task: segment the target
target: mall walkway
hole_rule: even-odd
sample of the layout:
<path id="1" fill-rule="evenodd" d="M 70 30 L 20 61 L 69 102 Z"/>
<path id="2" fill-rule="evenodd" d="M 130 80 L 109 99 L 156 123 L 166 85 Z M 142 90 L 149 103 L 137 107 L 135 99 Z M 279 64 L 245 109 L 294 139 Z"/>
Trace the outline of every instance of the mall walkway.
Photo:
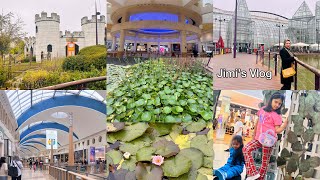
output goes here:
<path id="1" fill-rule="evenodd" d="M 256 56 L 248 54 L 242 54 L 238 53 L 236 59 L 234 59 L 232 54 L 218 55 L 215 56 L 211 59 L 208 70 L 213 72 L 214 77 L 214 81 L 213 83 L 214 89 L 223 90 L 241 90 L 245 89 L 256 90 L 269 90 L 280 89 L 282 86 L 280 82 L 280 78 L 279 73 L 276 77 L 272 72 L 272 79 L 268 80 L 265 78 L 253 78 L 250 76 L 249 69 L 252 68 L 252 69 L 259 68 L 260 70 L 267 71 L 267 67 L 260 64 L 256 64 Z M 246 71 L 248 76 L 245 78 L 240 77 L 236 78 L 217 78 L 217 74 L 219 74 L 222 68 L 229 70 L 233 70 L 239 68 Z"/>
<path id="2" fill-rule="evenodd" d="M 34 172 L 35 171 L 28 169 L 30 168 L 24 168 L 22 172 L 22 180 L 54 180 L 54 178 L 49 175 L 47 170 L 43 170 L 43 171 L 38 170 Z"/>

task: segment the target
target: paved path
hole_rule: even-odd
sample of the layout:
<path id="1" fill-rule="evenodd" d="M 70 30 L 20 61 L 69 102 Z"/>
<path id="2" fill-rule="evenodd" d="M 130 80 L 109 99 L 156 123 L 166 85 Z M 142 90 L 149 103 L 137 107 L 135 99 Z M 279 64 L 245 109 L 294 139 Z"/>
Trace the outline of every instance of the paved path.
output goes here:
<path id="1" fill-rule="evenodd" d="M 234 59 L 232 54 L 221 55 L 217 55 L 212 58 L 208 68 L 213 74 L 214 81 L 213 84 L 213 88 L 216 90 L 276 90 L 281 88 L 282 86 L 280 82 L 280 75 L 274 76 L 274 72 L 272 72 L 272 79 L 270 80 L 264 77 L 256 78 L 251 77 L 250 69 L 254 69 L 258 68 L 260 72 L 261 71 L 265 72 L 268 70 L 266 66 L 262 66 L 261 64 L 256 64 L 256 56 L 248 54 L 242 54 L 238 53 L 236 59 Z M 221 69 L 225 69 L 229 71 L 232 70 L 234 71 L 237 68 L 242 70 L 246 72 L 247 76 L 246 78 L 242 78 L 240 75 L 236 78 L 219 78 L 216 76 L 220 74 Z"/>

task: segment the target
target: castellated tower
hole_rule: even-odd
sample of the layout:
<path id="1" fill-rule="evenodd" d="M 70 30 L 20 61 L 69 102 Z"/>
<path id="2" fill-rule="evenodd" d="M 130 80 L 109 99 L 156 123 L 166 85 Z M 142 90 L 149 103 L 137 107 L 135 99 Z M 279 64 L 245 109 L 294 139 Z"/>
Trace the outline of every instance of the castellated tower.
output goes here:
<path id="1" fill-rule="evenodd" d="M 52 59 L 56 57 L 60 57 L 60 35 L 60 31 L 59 27 L 60 23 L 60 16 L 56 13 L 51 13 L 51 17 L 48 17 L 47 13 L 42 11 L 41 15 L 37 14 L 35 15 L 36 33 L 36 45 L 35 49 L 36 61 L 41 63 L 41 59 L 45 59 L 50 58 Z"/>
<path id="2" fill-rule="evenodd" d="M 85 38 L 85 43 L 84 41 L 85 46 L 89 46 L 96 45 L 96 21 L 97 17 L 96 15 L 92 15 L 92 19 L 88 19 L 88 17 L 83 17 L 81 20 L 82 31 L 83 31 Z M 105 16 L 102 15 L 98 20 L 98 44 L 103 45 L 105 44 Z"/>

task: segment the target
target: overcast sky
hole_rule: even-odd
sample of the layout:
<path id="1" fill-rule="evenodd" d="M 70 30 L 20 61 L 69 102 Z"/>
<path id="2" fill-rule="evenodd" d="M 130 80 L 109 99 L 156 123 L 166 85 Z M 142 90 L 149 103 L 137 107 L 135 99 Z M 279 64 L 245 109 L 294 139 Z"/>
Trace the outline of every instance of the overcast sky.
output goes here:
<path id="1" fill-rule="evenodd" d="M 24 29 L 28 34 L 28 36 L 35 36 L 35 24 L 34 22 L 35 18 L 35 14 L 39 14 L 43 11 L 47 12 L 49 17 L 52 12 L 57 12 L 60 16 L 60 30 L 64 32 L 65 30 L 76 31 L 81 31 L 81 18 L 88 15 L 91 20 L 91 15 L 95 13 L 95 0 L 0 0 L 0 10 L 5 14 L 9 12 L 13 12 L 16 15 L 20 16 L 23 20 L 25 25 Z M 97 9 L 101 11 L 102 15 L 106 15 L 106 0 L 97 0 Z"/>
<path id="2" fill-rule="evenodd" d="M 270 12 L 282 15 L 286 17 L 291 18 L 295 12 L 303 2 L 304 0 L 246 0 L 249 10 L 257 10 Z M 213 0 L 213 6 L 221 9 L 228 10 L 232 10 L 232 12 L 235 8 L 235 0 Z M 315 13 L 315 9 L 316 3 L 319 0 L 305 0 L 309 7 L 313 14 Z"/>

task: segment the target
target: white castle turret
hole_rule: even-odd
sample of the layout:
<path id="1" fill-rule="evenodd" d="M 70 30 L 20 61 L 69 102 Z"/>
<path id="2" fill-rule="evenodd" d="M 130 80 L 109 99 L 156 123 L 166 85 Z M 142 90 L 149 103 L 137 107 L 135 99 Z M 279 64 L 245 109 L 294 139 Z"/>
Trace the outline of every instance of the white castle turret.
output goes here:
<path id="1" fill-rule="evenodd" d="M 82 30 L 84 34 L 85 38 L 85 46 L 89 46 L 96 45 L 96 21 L 97 17 L 96 15 L 92 15 L 92 19 L 88 19 L 88 17 L 87 16 L 82 18 L 81 21 Z M 101 15 L 99 19 L 98 17 L 98 42 L 100 45 L 104 45 L 105 43 L 104 39 L 105 37 L 105 16 Z"/>
<path id="2" fill-rule="evenodd" d="M 41 15 L 37 14 L 35 15 L 36 33 L 36 58 L 37 62 L 40 62 L 42 58 L 43 59 L 49 58 L 53 58 L 61 56 L 59 53 L 60 53 L 60 28 L 59 30 L 60 22 L 60 17 L 59 15 L 55 13 L 51 13 L 51 17 L 48 17 L 46 12 L 42 12 Z"/>

